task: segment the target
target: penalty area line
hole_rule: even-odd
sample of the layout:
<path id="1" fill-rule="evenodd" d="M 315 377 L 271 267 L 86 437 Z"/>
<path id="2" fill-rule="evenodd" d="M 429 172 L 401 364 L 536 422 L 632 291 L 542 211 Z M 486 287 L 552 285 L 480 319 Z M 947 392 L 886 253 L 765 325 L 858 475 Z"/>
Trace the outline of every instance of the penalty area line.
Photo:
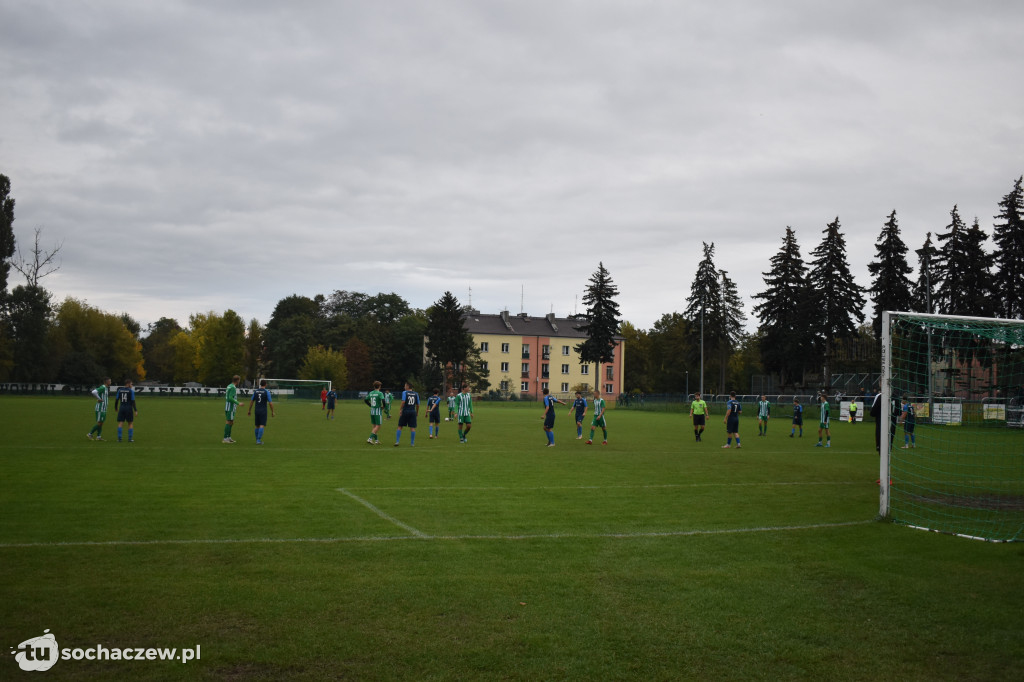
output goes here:
<path id="1" fill-rule="evenodd" d="M 379 517 L 410 533 L 417 538 L 428 538 L 431 537 L 409 525 L 402 522 L 383 511 L 368 501 L 354 494 L 343 488 L 337 488 L 338 491 L 367 508 Z"/>

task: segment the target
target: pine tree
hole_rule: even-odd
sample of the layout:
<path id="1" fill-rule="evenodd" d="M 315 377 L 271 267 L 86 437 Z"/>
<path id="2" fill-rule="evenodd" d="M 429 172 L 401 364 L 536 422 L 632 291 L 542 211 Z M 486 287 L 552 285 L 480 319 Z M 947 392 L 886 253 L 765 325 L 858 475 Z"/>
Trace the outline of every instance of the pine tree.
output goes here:
<path id="1" fill-rule="evenodd" d="M 1023 175 L 1015 181 L 1012 191 L 1003 197 L 999 205 L 1001 210 L 995 219 L 1003 221 L 995 223 L 994 228 L 995 257 L 994 288 L 998 293 L 997 314 L 1003 318 L 1018 319 L 1024 318 L 1024 190 L 1022 190 Z"/>
<path id="2" fill-rule="evenodd" d="M 718 333 L 718 315 L 721 308 L 722 293 L 719 272 L 714 263 L 714 243 L 703 242 L 703 257 L 697 268 L 684 312 L 684 317 L 689 323 L 691 338 L 691 346 L 697 355 L 694 359 L 701 363 L 700 372 L 699 391 L 705 392 L 704 371 L 707 357 L 715 353 L 721 344 L 721 339 Z"/>
<path id="3" fill-rule="evenodd" d="M 759 321 L 761 359 L 767 372 L 778 373 L 782 385 L 787 386 L 793 384 L 804 368 L 811 345 L 811 335 L 806 311 L 809 294 L 807 286 L 807 269 L 802 258 L 794 230 L 787 225 L 782 247 L 770 260 L 772 270 L 762 274 L 768 289 L 752 297 L 761 301 L 753 310 Z"/>
<path id="4" fill-rule="evenodd" d="M 590 283 L 583 298 L 583 303 L 587 306 L 583 324 L 574 328 L 586 334 L 588 338 L 575 347 L 580 357 L 580 363 L 608 363 L 614 361 L 614 352 L 620 324 L 619 307 L 615 299 L 619 292 L 613 283 L 609 271 L 603 267 L 603 262 L 599 262 L 599 269 L 589 278 Z"/>
<path id="5" fill-rule="evenodd" d="M 13 230 L 15 199 L 9 196 L 11 184 L 7 176 L 0 174 L 0 302 L 7 291 L 8 279 L 11 265 L 10 260 L 15 252 L 15 238 Z"/>
<path id="6" fill-rule="evenodd" d="M 815 323 L 816 346 L 824 366 L 824 381 L 826 386 L 830 385 L 833 348 L 836 340 L 856 339 L 858 324 L 863 322 L 865 300 L 860 288 L 855 284 L 847 261 L 845 240 L 840 230 L 839 217 L 825 227 L 823 241 L 811 254 L 814 258 L 811 262 L 808 277 L 811 294 L 810 314 Z"/>
<path id="7" fill-rule="evenodd" d="M 451 367 L 454 384 L 460 384 L 463 379 L 475 345 L 472 334 L 465 327 L 465 312 L 454 295 L 447 290 L 442 296 L 428 311 L 426 334 L 428 338 L 426 344 L 428 354 L 438 361 L 443 368 Z"/>
<path id="8" fill-rule="evenodd" d="M 914 271 L 907 261 L 908 248 L 901 238 L 895 211 L 894 209 L 883 227 L 876 244 L 876 260 L 868 264 L 869 273 L 875 278 L 870 290 L 873 302 L 872 328 L 880 347 L 881 341 L 882 315 L 883 311 L 911 311 L 913 307 L 913 284 L 908 276 Z"/>
<path id="9" fill-rule="evenodd" d="M 742 306 L 742 301 L 735 282 L 729 278 L 726 271 L 719 271 L 721 282 L 721 296 L 718 308 L 715 315 L 717 346 L 719 360 L 720 386 L 723 393 L 729 391 L 730 387 L 726 385 L 726 374 L 730 359 L 744 338 L 744 328 L 745 316 Z"/>
<path id="10" fill-rule="evenodd" d="M 933 307 L 935 311 L 943 314 L 958 315 L 992 316 L 996 307 L 991 297 L 990 268 L 992 258 L 983 248 L 988 236 L 981 230 L 977 218 L 970 229 L 965 226 L 958 212 L 958 207 L 954 206 L 951 212 L 951 223 L 947 227 L 947 232 L 938 234 L 937 239 L 940 244 L 933 274 L 938 283 Z"/>
<path id="11" fill-rule="evenodd" d="M 918 279 L 914 286 L 912 312 L 933 313 L 935 309 L 935 302 L 937 295 L 937 288 L 939 281 L 935 274 L 936 264 L 939 257 L 939 252 L 932 242 L 932 233 L 928 232 L 924 243 L 921 248 L 915 251 L 918 257 Z"/>

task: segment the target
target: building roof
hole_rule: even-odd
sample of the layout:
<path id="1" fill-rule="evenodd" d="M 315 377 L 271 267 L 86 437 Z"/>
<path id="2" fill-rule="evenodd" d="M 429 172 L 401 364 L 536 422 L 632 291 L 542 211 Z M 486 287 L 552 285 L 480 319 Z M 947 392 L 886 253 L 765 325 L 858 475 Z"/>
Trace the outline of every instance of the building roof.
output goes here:
<path id="1" fill-rule="evenodd" d="M 586 339 L 587 334 L 576 329 L 578 325 L 584 324 L 584 319 L 560 318 L 550 314 L 536 318 L 525 313 L 512 315 L 507 311 L 497 314 L 485 314 L 472 310 L 467 313 L 465 324 L 466 329 L 474 334 L 483 334 L 525 336 L 533 336 Z"/>

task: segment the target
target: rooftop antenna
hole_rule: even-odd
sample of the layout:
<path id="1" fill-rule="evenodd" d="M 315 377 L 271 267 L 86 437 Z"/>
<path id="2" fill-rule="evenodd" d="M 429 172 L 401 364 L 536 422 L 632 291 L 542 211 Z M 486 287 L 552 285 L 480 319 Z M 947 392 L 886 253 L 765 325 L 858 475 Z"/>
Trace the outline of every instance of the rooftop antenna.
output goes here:
<path id="1" fill-rule="evenodd" d="M 468 305 L 471 309 L 472 307 L 472 288 L 470 285 L 468 288 Z"/>

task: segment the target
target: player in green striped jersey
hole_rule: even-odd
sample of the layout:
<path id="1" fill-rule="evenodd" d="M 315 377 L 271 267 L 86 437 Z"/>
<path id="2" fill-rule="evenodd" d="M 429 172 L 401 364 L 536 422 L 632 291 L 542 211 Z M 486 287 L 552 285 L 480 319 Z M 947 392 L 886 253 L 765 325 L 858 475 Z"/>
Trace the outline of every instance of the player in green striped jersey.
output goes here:
<path id="1" fill-rule="evenodd" d="M 589 440 L 584 444 L 588 445 L 592 444 L 595 431 L 599 426 L 602 429 L 603 437 L 602 445 L 607 445 L 608 434 L 605 415 L 606 403 L 599 391 L 595 390 L 592 403 L 593 407 L 593 414 Z"/>
<path id="2" fill-rule="evenodd" d="M 376 380 L 373 385 L 373 390 L 369 392 L 364 401 L 370 408 L 370 416 L 372 428 L 370 436 L 367 440 L 368 443 L 375 445 L 380 445 L 378 433 L 382 423 L 383 410 L 384 406 L 384 395 L 380 390 L 382 383 Z"/>
<path id="3" fill-rule="evenodd" d="M 472 403 L 472 397 L 468 385 L 462 385 L 462 392 L 456 396 L 456 408 L 458 416 L 458 430 L 460 443 L 466 443 L 468 439 L 468 434 L 472 425 L 473 408 Z"/>
<path id="4" fill-rule="evenodd" d="M 102 384 L 91 391 L 91 394 L 95 397 L 97 401 L 94 408 L 96 423 L 87 434 L 87 438 L 93 439 L 95 433 L 95 440 L 99 441 L 103 440 L 101 436 L 102 430 L 106 417 L 111 382 L 111 378 L 105 378 Z"/>
<path id="5" fill-rule="evenodd" d="M 758 420 L 759 436 L 763 436 L 767 434 L 767 429 L 770 416 L 770 410 L 771 404 L 768 400 L 765 395 L 761 395 L 758 404 Z"/>
<path id="6" fill-rule="evenodd" d="M 239 402 L 237 395 L 237 384 L 240 383 L 240 375 L 234 375 L 231 383 L 227 386 L 225 394 L 225 417 L 226 421 L 222 443 L 232 443 L 236 442 L 231 438 L 232 429 Z"/>

